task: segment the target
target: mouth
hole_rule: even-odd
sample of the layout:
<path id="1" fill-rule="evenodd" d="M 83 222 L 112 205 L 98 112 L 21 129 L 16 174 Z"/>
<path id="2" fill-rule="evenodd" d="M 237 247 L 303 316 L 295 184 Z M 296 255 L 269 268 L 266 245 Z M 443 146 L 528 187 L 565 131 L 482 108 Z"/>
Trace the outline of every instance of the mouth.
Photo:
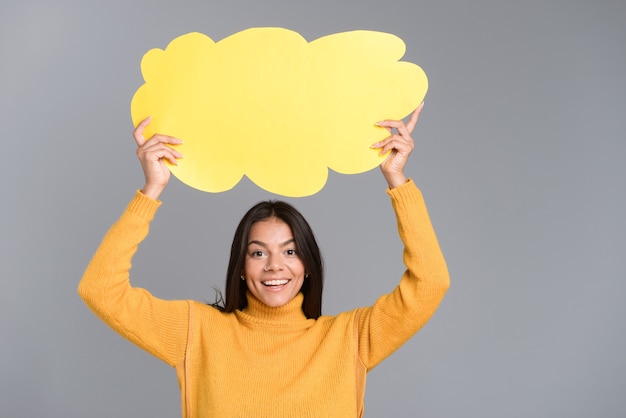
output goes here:
<path id="1" fill-rule="evenodd" d="M 274 287 L 274 288 L 286 285 L 291 280 L 285 279 L 273 279 L 275 280 L 271 280 L 263 281 L 262 284 L 267 287 Z"/>

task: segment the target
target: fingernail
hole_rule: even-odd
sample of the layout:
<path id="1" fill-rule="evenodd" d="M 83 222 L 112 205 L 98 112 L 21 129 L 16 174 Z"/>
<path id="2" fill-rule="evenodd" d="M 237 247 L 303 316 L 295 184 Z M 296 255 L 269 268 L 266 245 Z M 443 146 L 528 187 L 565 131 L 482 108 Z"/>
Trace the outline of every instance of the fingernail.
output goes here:
<path id="1" fill-rule="evenodd" d="M 375 125 L 380 126 L 381 126 L 385 123 L 383 121 L 379 121 L 378 123 L 377 121 Z"/>

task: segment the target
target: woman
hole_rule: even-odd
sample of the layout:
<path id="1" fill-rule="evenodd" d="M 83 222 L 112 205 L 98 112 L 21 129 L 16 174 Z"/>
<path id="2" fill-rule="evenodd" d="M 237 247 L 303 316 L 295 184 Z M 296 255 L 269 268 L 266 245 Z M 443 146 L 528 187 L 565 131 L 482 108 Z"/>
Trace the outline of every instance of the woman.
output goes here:
<path id="1" fill-rule="evenodd" d="M 388 191 L 397 217 L 400 236 L 405 246 L 404 259 L 407 269 L 394 291 L 381 297 L 370 307 L 360 308 L 334 316 L 321 316 L 322 264 L 315 239 L 303 217 L 289 205 L 279 202 L 262 202 L 247 212 L 237 229 L 231 252 L 224 305 L 218 308 L 192 301 L 165 301 L 129 284 L 130 263 L 138 245 L 148 233 L 149 225 L 160 203 L 158 199 L 171 177 L 164 160 L 174 163 L 183 156 L 174 148 L 181 140 L 158 134 L 147 140 L 142 134 L 150 119 L 140 123 L 134 132 L 139 157 L 145 176 L 145 185 L 135 196 L 120 219 L 110 229 L 88 267 L 79 286 L 79 294 L 99 317 L 123 336 L 175 368 L 180 385 L 183 417 L 299 417 L 341 418 L 362 416 L 366 373 L 409 339 L 434 313 L 449 285 L 447 270 L 419 190 L 403 173 L 414 144 L 411 135 L 423 105 L 415 111 L 406 125 L 401 121 L 387 120 L 377 123 L 390 132 L 390 136 L 371 146 L 389 154 L 380 167 L 389 187 Z"/>

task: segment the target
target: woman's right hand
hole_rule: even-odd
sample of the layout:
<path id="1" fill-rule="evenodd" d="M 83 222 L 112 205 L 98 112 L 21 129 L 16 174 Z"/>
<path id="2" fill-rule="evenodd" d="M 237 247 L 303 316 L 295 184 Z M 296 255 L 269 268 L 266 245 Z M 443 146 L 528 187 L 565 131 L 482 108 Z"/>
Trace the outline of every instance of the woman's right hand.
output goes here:
<path id="1" fill-rule="evenodd" d="M 172 148 L 172 146 L 181 144 L 182 140 L 166 135 L 156 134 L 146 140 L 143 134 L 145 129 L 151 121 L 151 116 L 138 124 L 133 133 L 133 136 L 138 146 L 137 155 L 141 163 L 145 178 L 145 185 L 142 191 L 145 195 L 156 200 L 168 184 L 171 174 L 165 163 L 165 159 L 172 164 L 177 166 L 177 159 L 184 157 L 181 153 Z"/>

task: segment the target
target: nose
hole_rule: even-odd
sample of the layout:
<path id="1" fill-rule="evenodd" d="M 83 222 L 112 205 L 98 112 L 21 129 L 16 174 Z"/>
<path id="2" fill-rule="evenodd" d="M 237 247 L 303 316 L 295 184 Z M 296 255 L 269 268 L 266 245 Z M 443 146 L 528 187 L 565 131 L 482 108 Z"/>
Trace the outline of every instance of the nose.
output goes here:
<path id="1" fill-rule="evenodd" d="M 273 255 L 274 256 L 269 256 L 267 260 L 267 264 L 264 267 L 264 271 L 268 272 L 269 271 L 280 271 L 283 269 L 283 265 L 282 261 L 279 256 Z"/>

